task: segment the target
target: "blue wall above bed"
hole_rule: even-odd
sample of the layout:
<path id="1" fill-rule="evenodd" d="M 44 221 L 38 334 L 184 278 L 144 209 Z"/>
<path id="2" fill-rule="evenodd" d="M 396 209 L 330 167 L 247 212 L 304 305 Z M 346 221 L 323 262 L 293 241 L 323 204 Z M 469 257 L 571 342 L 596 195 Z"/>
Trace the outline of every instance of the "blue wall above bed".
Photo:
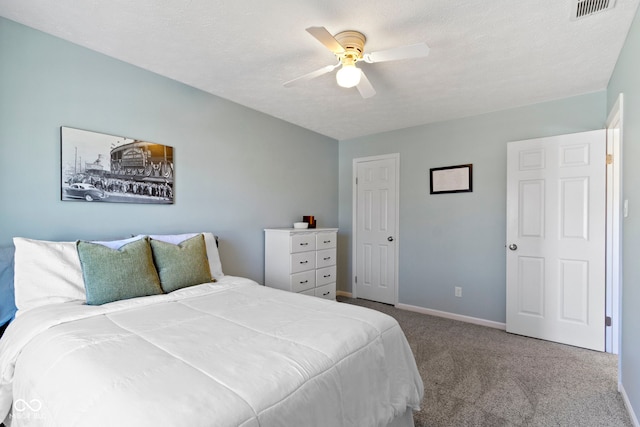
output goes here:
<path id="1" fill-rule="evenodd" d="M 0 247 L 0 325 L 2 325 L 11 319 L 12 319 L 16 309 L 14 302 L 13 277 L 13 261 L 14 249 L 11 245 L 10 247 Z"/>
<path id="2" fill-rule="evenodd" d="M 10 21 L 0 17 L 0 247 L 11 246 L 13 236 L 50 240 L 104 240 L 124 238 L 136 234 L 167 234 L 210 230 L 220 237 L 220 253 L 225 273 L 244 276 L 263 282 L 264 228 L 290 226 L 304 215 L 315 215 L 324 228 L 338 224 L 338 142 L 334 140 L 190 87 Z M 140 139 L 173 146 L 175 150 L 175 205 L 142 205 L 110 203 L 62 202 L 60 198 L 60 125 Z"/>

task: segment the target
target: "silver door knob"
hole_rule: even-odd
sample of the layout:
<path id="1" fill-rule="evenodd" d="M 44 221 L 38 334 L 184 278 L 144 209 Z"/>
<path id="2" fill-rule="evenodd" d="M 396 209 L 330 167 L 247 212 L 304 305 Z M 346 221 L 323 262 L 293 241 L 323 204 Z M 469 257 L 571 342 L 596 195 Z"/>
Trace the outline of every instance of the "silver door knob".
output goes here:
<path id="1" fill-rule="evenodd" d="M 391 236 L 389 236 L 387 240 L 390 242 L 391 242 L 395 239 Z"/>
<path id="2" fill-rule="evenodd" d="M 518 248 L 516 244 L 510 244 L 508 247 L 509 249 L 513 251 L 517 250 L 517 248 Z"/>

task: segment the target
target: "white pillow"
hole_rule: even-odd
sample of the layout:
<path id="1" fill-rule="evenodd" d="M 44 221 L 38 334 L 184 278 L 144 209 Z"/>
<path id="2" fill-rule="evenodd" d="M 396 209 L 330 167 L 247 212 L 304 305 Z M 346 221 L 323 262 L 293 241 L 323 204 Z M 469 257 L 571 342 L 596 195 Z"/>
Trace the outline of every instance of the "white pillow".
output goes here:
<path id="1" fill-rule="evenodd" d="M 127 244 L 140 239 L 145 236 L 140 235 L 138 236 L 137 236 L 121 240 L 107 241 L 91 241 L 91 243 L 99 244 L 107 247 L 111 249 L 118 250 L 123 246 Z"/>
<path id="2" fill-rule="evenodd" d="M 78 300 L 86 301 L 84 283 L 80 262 L 75 242 L 52 242 L 15 237 L 13 240 L 15 248 L 15 268 L 14 275 L 15 303 L 18 310 L 17 315 L 27 310 L 43 305 Z"/>
<path id="3" fill-rule="evenodd" d="M 168 235 L 149 235 L 149 238 L 177 245 L 188 239 L 193 237 L 198 234 L 203 234 L 204 236 L 208 260 L 212 277 L 217 280 L 221 279 L 224 275 L 222 271 L 222 268 L 218 250 L 214 235 L 210 232 L 204 232 L 200 233 L 192 233 Z M 138 239 L 144 235 L 139 235 Z"/>
<path id="4" fill-rule="evenodd" d="M 44 305 L 77 300 L 86 301 L 86 294 L 80 261 L 77 250 L 76 242 L 55 242 L 15 237 L 13 240 L 15 248 L 14 286 L 15 294 L 16 316 L 29 309 Z M 205 244 L 212 277 L 218 280 L 224 276 L 214 235 L 209 232 L 204 232 Z M 178 235 L 156 235 L 148 236 L 154 239 L 176 244 L 201 233 L 191 233 Z M 127 243 L 140 239 L 144 234 L 127 239 L 114 241 L 97 241 L 93 242 L 117 249 Z"/>

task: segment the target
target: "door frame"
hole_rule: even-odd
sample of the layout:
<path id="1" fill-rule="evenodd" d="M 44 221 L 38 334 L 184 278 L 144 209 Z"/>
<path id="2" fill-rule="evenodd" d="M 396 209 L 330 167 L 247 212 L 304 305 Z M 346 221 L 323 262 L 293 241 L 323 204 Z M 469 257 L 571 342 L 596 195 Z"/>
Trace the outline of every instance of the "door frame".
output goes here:
<path id="1" fill-rule="evenodd" d="M 621 92 L 610 111 L 606 122 L 607 148 L 607 154 L 613 156 L 613 162 L 607 166 L 607 201 L 606 205 L 607 211 L 606 226 L 607 230 L 606 243 L 606 303 L 605 314 L 612 318 L 611 327 L 605 329 L 605 352 L 619 354 L 620 350 L 621 320 L 621 303 L 622 241 L 622 224 L 623 220 L 622 197 L 622 169 L 623 117 L 623 96 Z M 613 138 L 613 133 L 618 130 L 618 139 Z"/>
<path id="2" fill-rule="evenodd" d="M 382 155 L 354 158 L 352 162 L 352 232 L 353 236 L 352 243 L 352 270 L 351 279 L 352 297 L 357 299 L 356 275 L 358 270 L 357 261 L 357 220 L 358 222 L 357 202 L 358 190 L 356 182 L 357 176 L 357 168 L 359 163 L 363 163 L 380 160 L 394 160 L 396 174 L 395 178 L 396 182 L 395 195 L 395 228 L 396 232 L 394 237 L 396 242 L 396 247 L 394 260 L 395 266 L 395 275 L 394 280 L 395 284 L 394 301 L 394 306 L 398 304 L 399 272 L 399 250 L 400 246 L 399 217 L 399 190 L 400 186 L 399 182 L 400 174 L 400 153 L 391 153 Z"/>

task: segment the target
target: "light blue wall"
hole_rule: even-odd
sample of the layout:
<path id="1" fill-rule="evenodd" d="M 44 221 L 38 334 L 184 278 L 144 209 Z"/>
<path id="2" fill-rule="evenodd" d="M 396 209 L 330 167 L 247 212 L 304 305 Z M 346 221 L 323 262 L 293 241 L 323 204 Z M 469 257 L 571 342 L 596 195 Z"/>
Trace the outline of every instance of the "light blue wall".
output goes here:
<path id="1" fill-rule="evenodd" d="M 55 240 L 120 238 L 139 233 L 167 233 L 208 230 L 220 235 L 223 267 L 226 273 L 263 280 L 264 228 L 289 226 L 306 214 L 316 215 L 321 226 L 338 226 L 338 142 L 241 106 L 4 19 L 0 19 L 0 246 L 9 246 L 13 236 Z M 175 147 L 175 204 L 170 206 L 60 202 L 60 125 L 146 140 Z"/>
<path id="2" fill-rule="evenodd" d="M 411 128 L 340 142 L 340 228 L 343 235 L 339 248 L 339 285 L 343 291 L 351 291 L 351 279 L 352 165 L 353 158 L 400 152 L 399 302 L 416 306 L 505 323 L 505 300 L 506 172 L 506 144 L 510 141 L 585 131 L 602 128 L 606 118 L 606 92 L 602 92 L 473 117 Z M 473 163 L 473 193 L 429 195 L 429 168 Z M 463 287 L 463 298 L 454 298 L 454 285 Z"/>
<path id="3" fill-rule="evenodd" d="M 640 169 L 638 165 L 640 160 L 640 15 L 637 13 L 608 87 L 608 108 L 612 108 L 620 93 L 624 94 L 622 157 L 623 165 L 623 199 L 629 200 L 629 216 L 623 220 L 623 274 L 622 297 L 622 332 L 620 361 L 621 365 L 621 380 L 636 417 L 640 417 L 640 267 L 639 259 L 640 253 L 640 184 Z"/>

